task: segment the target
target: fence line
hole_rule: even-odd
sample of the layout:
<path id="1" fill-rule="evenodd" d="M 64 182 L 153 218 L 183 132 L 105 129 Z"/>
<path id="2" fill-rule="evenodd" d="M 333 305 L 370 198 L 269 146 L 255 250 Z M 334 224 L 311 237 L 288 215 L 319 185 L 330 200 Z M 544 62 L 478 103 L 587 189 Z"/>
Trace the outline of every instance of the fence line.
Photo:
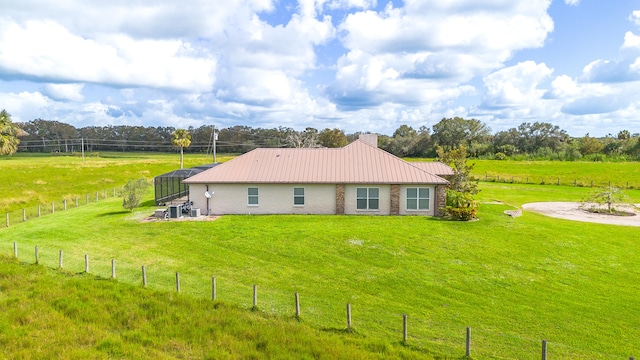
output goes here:
<path id="1" fill-rule="evenodd" d="M 548 355 L 554 356 L 553 350 L 562 348 L 585 354 L 596 354 L 610 358 L 627 359 L 619 355 L 589 352 L 582 349 L 575 348 L 559 343 L 548 342 L 545 338 L 537 342 L 541 345 L 540 350 L 542 355 L 541 359 L 546 360 Z M 408 314 L 402 314 L 402 334 L 399 333 L 397 340 L 405 345 L 413 345 L 409 335 L 409 329 Z M 476 340 L 472 343 L 471 327 L 467 326 L 466 329 L 464 347 L 464 353 L 466 357 L 471 357 L 472 345 L 481 342 Z M 346 302 L 346 331 L 350 332 L 354 331 L 352 319 L 352 303 Z M 299 293 L 295 291 L 295 319 L 301 319 L 301 308 L 299 298 Z M 412 318 L 412 324 L 416 324 L 433 328 L 444 324 L 439 324 L 428 321 L 421 321 L 416 318 Z M 216 277 L 212 277 L 211 286 L 211 296 L 212 300 L 217 300 L 217 281 Z M 258 306 L 257 291 L 258 284 L 253 284 L 253 303 L 252 310 L 259 310 Z M 175 272 L 175 292 L 181 293 L 180 277 L 179 272 Z M 142 287 L 147 288 L 147 273 L 144 264 L 142 267 Z M 89 273 L 89 254 L 84 254 L 84 273 Z M 35 246 L 35 264 L 40 266 L 40 250 L 39 246 Z M 111 278 L 116 279 L 115 266 L 115 259 L 111 259 Z M 63 270 L 63 250 L 59 250 L 59 264 L 58 269 Z M 531 342 L 536 340 L 519 336 L 507 335 L 516 339 Z M 13 242 L 14 257 L 18 260 L 18 246 L 17 242 Z M 474 331 L 477 337 L 477 333 L 496 333 L 488 330 Z M 634 360 L 633 355 L 628 358 Z M 499 335 L 504 336 L 504 333 L 498 333 Z M 550 349 L 548 345 L 554 345 Z M 462 327 L 460 331 L 462 336 Z M 450 324 L 445 324 L 450 327 Z"/>
<path id="2" fill-rule="evenodd" d="M 587 187 L 591 188 L 596 187 L 613 186 L 622 189 L 640 189 L 640 186 L 636 184 L 630 184 L 628 180 L 622 183 L 610 180 L 602 181 L 603 180 L 585 179 L 580 179 L 567 177 L 549 176 L 529 176 L 491 175 L 485 174 L 484 176 L 476 175 L 472 175 L 471 178 L 478 181 L 502 183 L 521 184 L 569 186 L 578 187 Z"/>
<path id="3" fill-rule="evenodd" d="M 75 205 L 75 208 L 95 202 L 112 198 L 118 197 L 123 187 L 116 187 L 97 191 L 95 193 L 95 200 L 94 202 L 93 192 L 84 195 L 85 201 L 83 205 L 79 200 L 80 197 L 76 195 L 70 197 L 66 197 L 58 201 L 53 201 L 50 205 L 46 204 L 39 204 L 35 206 L 7 212 L 5 216 L 5 227 L 21 222 L 25 222 L 31 219 L 54 213 L 61 210 L 64 211 L 69 209 L 69 202 Z"/>

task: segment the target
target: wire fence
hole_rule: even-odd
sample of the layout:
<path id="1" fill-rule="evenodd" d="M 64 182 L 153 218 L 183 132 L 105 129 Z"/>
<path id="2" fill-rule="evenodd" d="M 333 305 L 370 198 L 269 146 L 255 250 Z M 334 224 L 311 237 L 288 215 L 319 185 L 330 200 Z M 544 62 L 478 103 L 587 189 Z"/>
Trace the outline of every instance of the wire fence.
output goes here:
<path id="1" fill-rule="evenodd" d="M 115 187 L 81 195 L 74 195 L 68 196 L 62 199 L 29 207 L 5 213 L 5 227 L 8 227 L 12 224 L 23 222 L 58 212 L 80 207 L 86 205 L 104 200 L 121 196 L 122 187 Z"/>
<path id="2" fill-rule="evenodd" d="M 486 174 L 481 176 L 476 175 L 471 177 L 474 180 L 489 182 L 501 183 L 522 184 L 566 186 L 581 187 L 587 187 L 591 188 L 598 187 L 612 186 L 621 189 L 640 189 L 639 185 L 628 182 L 630 181 L 612 180 L 607 180 L 583 178 L 580 179 L 576 178 L 553 176 L 523 176 L 501 175 L 490 175 Z"/>
<path id="3" fill-rule="evenodd" d="M 379 309 L 366 309 L 359 306 L 357 299 L 347 303 L 336 303 L 320 298 L 311 298 L 297 292 L 280 291 L 257 284 L 240 284 L 215 277 L 205 278 L 188 272 L 182 273 L 154 264 L 148 266 L 123 262 L 98 254 L 93 257 L 80 251 L 66 251 L 50 248 L 20 246 L 14 241 L 11 256 L 29 263 L 78 274 L 89 274 L 102 279 L 111 279 L 156 290 L 183 293 L 199 298 L 207 297 L 213 300 L 234 303 L 244 308 L 285 317 L 291 317 L 314 324 L 325 324 L 324 330 L 335 332 L 353 332 L 366 336 L 373 334 L 378 339 L 380 333 L 389 334 L 388 342 L 406 346 L 435 358 L 494 358 L 545 359 L 549 357 L 556 359 L 626 359 L 634 360 L 634 356 L 596 350 L 546 339 L 537 339 L 521 335 L 516 331 L 504 331 L 479 324 L 475 326 L 440 322 L 429 318 L 427 312 L 416 316 L 401 312 L 399 308 Z M 635 351 L 637 344 L 630 344 L 628 348 Z"/>

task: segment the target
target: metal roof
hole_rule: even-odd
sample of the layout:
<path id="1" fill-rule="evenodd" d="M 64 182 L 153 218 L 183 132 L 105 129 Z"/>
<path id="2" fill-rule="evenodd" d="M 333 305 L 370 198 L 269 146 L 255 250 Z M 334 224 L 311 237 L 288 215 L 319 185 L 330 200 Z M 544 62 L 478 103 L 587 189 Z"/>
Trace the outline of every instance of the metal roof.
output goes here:
<path id="1" fill-rule="evenodd" d="M 184 180 L 186 184 L 199 183 L 293 183 L 299 184 L 320 183 L 396 184 L 448 184 L 448 181 L 361 140 L 357 140 L 342 148 L 259 148 Z"/>
<path id="2" fill-rule="evenodd" d="M 423 170 L 436 175 L 441 176 L 446 176 L 453 175 L 453 169 L 449 166 L 443 163 L 436 161 L 430 162 L 411 162 L 409 163 Z"/>

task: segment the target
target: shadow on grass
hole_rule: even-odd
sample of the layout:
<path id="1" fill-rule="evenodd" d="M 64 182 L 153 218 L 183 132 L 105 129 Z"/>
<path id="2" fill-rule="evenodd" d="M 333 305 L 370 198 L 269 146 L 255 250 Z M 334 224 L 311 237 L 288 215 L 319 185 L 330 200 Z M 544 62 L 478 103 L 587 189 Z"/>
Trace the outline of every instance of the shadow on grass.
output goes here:
<path id="1" fill-rule="evenodd" d="M 149 200 L 142 202 L 140 205 L 140 207 L 156 207 L 155 202 L 155 200 Z M 161 205 L 160 207 L 162 207 Z"/>
<path id="2" fill-rule="evenodd" d="M 129 214 L 132 212 L 127 210 L 122 210 L 120 211 L 116 211 L 104 213 L 102 213 L 95 216 L 99 217 L 103 217 L 119 215 L 125 214 Z"/>

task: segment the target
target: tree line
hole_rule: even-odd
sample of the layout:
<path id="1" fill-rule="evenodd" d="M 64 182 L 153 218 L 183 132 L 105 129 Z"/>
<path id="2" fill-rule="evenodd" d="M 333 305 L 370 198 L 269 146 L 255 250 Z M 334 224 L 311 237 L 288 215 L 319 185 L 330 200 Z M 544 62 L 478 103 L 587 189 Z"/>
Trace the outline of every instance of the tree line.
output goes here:
<path id="1" fill-rule="evenodd" d="M 606 158 L 621 160 L 640 160 L 639 134 L 631 134 L 628 130 L 598 138 L 587 135 L 574 139 L 557 126 L 546 122 L 525 122 L 514 128 L 493 133 L 489 127 L 478 119 L 444 118 L 430 128 L 425 126 L 415 129 L 407 124 L 399 126 L 391 136 L 378 135 L 379 147 L 399 157 L 437 157 L 437 147 L 448 149 L 464 147 L 470 157 L 493 159 L 518 158 L 566 160 L 602 160 Z M 177 129 L 173 127 L 151 127 L 122 125 L 114 126 L 91 126 L 79 128 L 56 121 L 37 119 L 15 125 L 23 131 L 17 151 L 30 152 L 80 152 L 84 146 L 84 151 L 140 151 L 173 152 L 177 149 L 172 143 L 172 135 Z M 212 153 L 214 137 L 218 153 L 244 153 L 259 147 L 341 147 L 356 139 L 362 132 L 348 134 L 339 129 L 317 129 L 309 127 L 301 132 L 288 127 L 260 128 L 239 125 L 220 129 L 205 125 L 186 129 L 191 136 L 190 147 L 182 149 L 189 153 Z"/>

